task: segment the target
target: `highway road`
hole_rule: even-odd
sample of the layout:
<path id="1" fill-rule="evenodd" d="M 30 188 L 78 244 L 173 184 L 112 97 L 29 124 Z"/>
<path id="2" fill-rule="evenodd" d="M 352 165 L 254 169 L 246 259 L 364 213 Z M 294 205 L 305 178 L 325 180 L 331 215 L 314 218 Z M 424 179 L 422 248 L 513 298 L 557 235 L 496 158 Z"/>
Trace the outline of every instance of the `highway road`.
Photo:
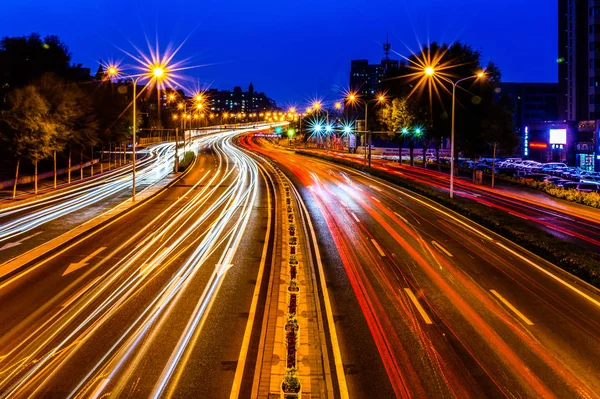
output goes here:
<path id="1" fill-rule="evenodd" d="M 214 135 L 204 140 L 196 163 L 182 179 L 139 207 L 127 212 L 109 224 L 49 258 L 37 263 L 23 276 L 0 284 L 0 302 L 4 305 L 0 317 L 0 397 L 86 398 L 115 397 L 229 397 L 253 294 L 265 241 L 269 209 L 267 180 L 262 178 L 255 161 L 230 143 L 235 132 Z"/>
<path id="2" fill-rule="evenodd" d="M 0 263 L 15 257 L 109 210 L 119 204 L 131 198 L 131 164 L 114 170 L 94 178 L 65 187 L 49 193 L 38 199 L 33 199 L 0 209 Z M 159 181 L 172 171 L 174 159 L 174 143 L 164 143 L 149 147 L 145 156 L 139 160 L 136 166 L 137 178 L 136 188 L 138 192 Z"/>
<path id="3" fill-rule="evenodd" d="M 591 208 L 578 204 L 553 199 L 536 192 L 529 196 L 524 196 L 516 190 L 493 190 L 489 187 L 475 184 L 463 178 L 456 178 L 455 183 L 455 195 L 464 197 L 512 214 L 545 231 L 560 238 L 576 243 L 600 253 L 600 217 L 589 218 L 585 215 L 594 211 Z M 428 170 L 419 165 L 412 167 L 407 164 L 400 165 L 396 162 L 377 158 L 372 158 L 372 167 L 434 187 L 447 191 L 449 190 L 449 175 L 435 170 L 430 166 Z M 351 160 L 362 164 L 365 160 L 360 156 L 330 152 L 329 155 Z"/>
<path id="4" fill-rule="evenodd" d="M 243 145 L 274 160 L 298 186 L 317 228 L 351 397 L 448 398 L 600 398 L 600 292 L 503 238 L 424 198 L 349 168 L 297 154 L 268 144 L 265 140 L 253 141 L 247 138 Z"/>

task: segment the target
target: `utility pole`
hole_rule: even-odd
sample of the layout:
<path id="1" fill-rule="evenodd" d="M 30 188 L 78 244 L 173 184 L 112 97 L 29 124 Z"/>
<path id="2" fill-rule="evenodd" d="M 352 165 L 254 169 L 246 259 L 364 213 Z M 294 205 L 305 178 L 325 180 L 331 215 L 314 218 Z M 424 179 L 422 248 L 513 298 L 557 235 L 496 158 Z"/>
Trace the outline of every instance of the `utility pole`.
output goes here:
<path id="1" fill-rule="evenodd" d="M 176 128 L 175 143 L 176 144 L 175 149 L 174 171 L 176 174 L 178 171 L 179 167 L 178 148 L 179 128 Z"/>

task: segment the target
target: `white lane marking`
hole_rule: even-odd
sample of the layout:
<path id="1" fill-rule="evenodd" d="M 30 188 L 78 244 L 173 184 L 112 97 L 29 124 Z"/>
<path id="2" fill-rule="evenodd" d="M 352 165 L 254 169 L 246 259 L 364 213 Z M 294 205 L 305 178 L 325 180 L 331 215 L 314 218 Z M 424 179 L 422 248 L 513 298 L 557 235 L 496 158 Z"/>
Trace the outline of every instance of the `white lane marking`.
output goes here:
<path id="1" fill-rule="evenodd" d="M 372 199 L 378 202 L 382 202 L 380 200 L 372 196 L 371 197 Z"/>
<path id="2" fill-rule="evenodd" d="M 272 216 L 271 205 L 272 201 L 270 191 L 267 190 L 268 213 L 267 228 L 265 235 L 265 243 L 264 243 L 254 291 L 250 309 L 248 315 L 248 319 L 245 330 L 233 382 L 230 397 L 232 399 L 237 399 L 240 391 L 247 355 L 248 357 L 249 346 L 257 311 L 258 302 L 262 286 L 263 274 L 264 274 L 269 242 L 271 234 L 271 226 Z M 261 175 L 267 185 L 267 178 L 261 169 Z M 271 181 L 273 180 L 269 177 Z"/>
<path id="3" fill-rule="evenodd" d="M 360 221 L 356 215 L 352 212 L 351 213 L 352 217 L 354 218 L 357 223 L 360 223 Z"/>
<path id="4" fill-rule="evenodd" d="M 515 307 L 504 298 L 496 291 L 494 290 L 490 290 L 490 292 L 496 296 L 501 302 L 511 310 L 528 325 L 533 325 L 533 322 L 532 322 L 523 314 Z"/>
<path id="5" fill-rule="evenodd" d="M 349 399 L 346 377 L 344 371 L 342 357 L 332 310 L 331 303 L 325 277 L 324 270 L 315 230 L 310 217 L 307 220 L 310 231 L 319 273 L 319 280 L 322 288 L 321 292 L 323 296 L 327 322 L 329 329 L 329 337 L 334 357 L 335 371 L 339 388 L 339 392 L 341 399 Z M 303 201 L 298 201 L 305 215 L 308 215 L 308 211 Z M 318 300 L 318 296 L 315 298 Z"/>
<path id="6" fill-rule="evenodd" d="M 437 248 L 446 254 L 447 256 L 452 257 L 454 256 L 447 250 L 435 241 L 432 241 L 432 244 Z"/>
<path id="7" fill-rule="evenodd" d="M 432 320 L 429 317 L 424 309 L 418 301 L 414 294 L 413 293 L 410 288 L 404 288 L 404 290 L 413 304 L 414 304 L 418 311 L 420 313 L 426 324 L 433 324 Z"/>
<path id="8" fill-rule="evenodd" d="M 376 241 L 377 240 L 371 239 L 372 242 L 375 247 L 381 256 L 384 257 L 386 256 L 382 249 Z"/>
<path id="9" fill-rule="evenodd" d="M 110 378 L 106 378 L 102 380 L 99 385 L 89 398 L 92 399 L 96 399 L 100 397 L 100 395 L 104 389 L 108 384 L 110 382 Z"/>
<path id="10" fill-rule="evenodd" d="M 91 254 L 89 255 L 79 262 L 75 263 L 71 263 L 65 271 L 63 272 L 62 276 L 64 276 L 69 274 L 87 265 L 88 265 L 89 260 L 90 260 L 101 252 L 105 250 L 107 248 L 105 247 L 101 247 L 95 251 Z"/>
<path id="11" fill-rule="evenodd" d="M 382 189 L 377 187 L 373 185 L 370 185 L 368 186 L 375 190 L 380 192 L 384 191 Z"/>
<path id="12" fill-rule="evenodd" d="M 38 235 L 43 233 L 43 231 L 40 231 L 36 233 L 21 239 L 17 241 L 7 243 L 1 247 L 0 246 L 0 251 L 4 250 L 21 245 L 24 241 L 28 240 Z"/>
<path id="13" fill-rule="evenodd" d="M 404 223 L 409 224 L 409 223 L 406 218 L 405 218 L 397 213 L 398 212 L 393 212 L 396 217 L 397 217 L 404 222 Z"/>
<path id="14" fill-rule="evenodd" d="M 501 243 L 497 241 L 495 243 L 507 251 L 521 259 L 555 280 L 570 289 L 588 300 L 596 306 L 600 307 L 600 301 L 596 300 L 557 276 L 546 270 L 542 267 L 509 248 Z"/>
<path id="15" fill-rule="evenodd" d="M 403 194 L 436 212 L 443 214 L 461 225 L 467 229 L 490 241 L 494 242 L 505 249 L 529 264 L 533 266 L 557 281 L 588 300 L 600 308 L 600 302 L 594 299 L 580 290 L 574 287 L 565 281 L 535 263 L 515 252 L 481 231 L 455 216 L 445 211 L 437 203 L 435 206 L 415 196 L 410 194 L 406 191 L 402 191 L 390 185 L 388 187 L 397 193 Z M 371 181 L 378 182 L 377 180 L 365 174 L 361 174 L 361 176 Z M 485 230 L 488 230 L 472 221 L 468 221 Z M 346 170 L 353 171 L 349 168 L 345 167 Z M 494 233 L 496 236 L 500 236 L 498 234 Z"/>

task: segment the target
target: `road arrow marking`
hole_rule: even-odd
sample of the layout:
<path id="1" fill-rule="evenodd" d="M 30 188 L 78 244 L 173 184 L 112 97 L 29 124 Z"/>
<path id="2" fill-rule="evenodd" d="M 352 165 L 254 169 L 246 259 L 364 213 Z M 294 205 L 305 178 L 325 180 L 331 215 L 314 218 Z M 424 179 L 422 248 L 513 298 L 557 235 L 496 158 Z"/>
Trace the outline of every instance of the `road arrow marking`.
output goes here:
<path id="1" fill-rule="evenodd" d="M 410 289 L 411 288 L 404 288 L 404 290 L 423 318 L 426 324 L 433 324 L 432 320 L 430 318 L 413 293 Z"/>
<path id="2" fill-rule="evenodd" d="M 20 245 L 25 241 L 30 239 L 44 232 L 41 231 L 27 237 L 21 239 L 17 241 L 8 243 L 1 247 L 0 246 L 0 251 L 15 247 Z"/>
<path id="3" fill-rule="evenodd" d="M 154 260 L 148 263 L 145 263 L 141 266 L 140 271 L 141 275 L 145 275 L 147 274 L 160 264 L 164 259 L 164 255 L 170 250 L 170 246 L 162 249 L 159 253 Z"/>
<path id="4" fill-rule="evenodd" d="M 106 247 L 100 247 L 100 248 L 89 255 L 79 262 L 77 263 L 71 263 L 68 267 L 63 273 L 62 276 L 68 275 L 69 274 L 87 265 L 88 265 L 88 261 L 106 249 Z"/>

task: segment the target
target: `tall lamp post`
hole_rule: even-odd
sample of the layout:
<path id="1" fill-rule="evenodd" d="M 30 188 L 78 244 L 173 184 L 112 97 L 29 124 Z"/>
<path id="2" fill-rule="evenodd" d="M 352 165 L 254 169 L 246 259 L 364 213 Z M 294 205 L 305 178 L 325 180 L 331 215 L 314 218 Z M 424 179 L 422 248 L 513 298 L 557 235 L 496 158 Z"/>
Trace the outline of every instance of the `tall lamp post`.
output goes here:
<path id="1" fill-rule="evenodd" d="M 435 69 L 432 67 L 428 67 L 424 69 L 425 75 L 433 77 L 434 76 L 443 80 L 451 84 L 452 86 L 452 105 L 451 128 L 451 161 L 450 184 L 450 198 L 453 199 L 454 183 L 454 175 L 455 141 L 455 113 L 456 91 L 457 86 L 462 82 L 473 79 L 479 79 L 484 77 L 485 73 L 482 71 L 472 76 L 467 77 L 454 81 L 446 77 L 436 73 Z"/>
<path id="2" fill-rule="evenodd" d="M 137 93 L 137 84 L 140 78 L 145 77 L 150 77 L 158 81 L 162 80 L 166 77 L 166 73 L 164 67 L 155 65 L 150 67 L 149 71 L 147 73 L 136 76 L 129 75 L 120 73 L 117 67 L 109 67 L 107 70 L 109 76 L 113 77 L 119 75 L 124 76 L 132 81 L 133 87 L 133 97 L 132 101 L 133 117 L 132 140 L 132 201 L 135 201 L 136 197 L 136 140 L 137 118 L 137 109 L 136 105 Z"/>
<path id="3" fill-rule="evenodd" d="M 365 145 L 367 141 L 366 138 L 368 132 L 368 143 L 369 147 L 368 152 L 368 157 L 367 156 L 367 152 L 365 147 L 365 165 L 367 164 L 367 157 L 368 161 L 368 166 L 371 167 L 371 146 L 372 134 L 368 127 L 368 107 L 369 103 L 374 102 L 380 104 L 385 103 L 386 99 L 385 94 L 378 94 L 375 98 L 366 101 L 362 101 L 365 106 Z M 350 93 L 346 98 L 346 101 L 351 104 L 359 102 L 358 96 L 354 93 Z"/>

